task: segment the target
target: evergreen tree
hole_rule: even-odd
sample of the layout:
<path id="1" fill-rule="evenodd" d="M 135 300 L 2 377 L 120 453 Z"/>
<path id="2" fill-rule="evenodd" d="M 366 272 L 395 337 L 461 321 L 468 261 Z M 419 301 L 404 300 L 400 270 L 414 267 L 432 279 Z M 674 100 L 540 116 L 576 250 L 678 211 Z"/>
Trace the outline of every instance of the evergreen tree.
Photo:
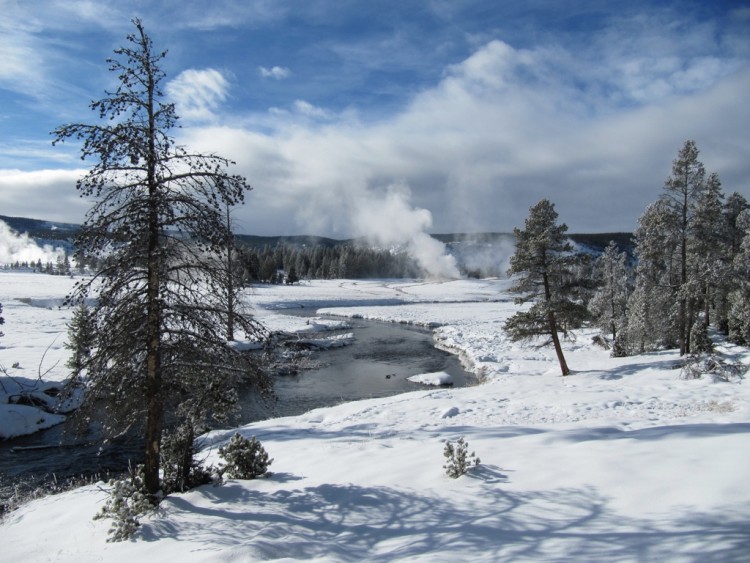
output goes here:
<path id="1" fill-rule="evenodd" d="M 660 200 L 648 206 L 640 218 L 635 234 L 635 251 L 637 262 L 635 287 L 628 301 L 627 326 L 627 343 L 629 351 L 639 353 L 657 348 L 662 345 L 671 346 L 677 342 L 676 283 L 678 276 L 678 243 L 676 235 L 675 218 L 664 201 Z"/>
<path id="2" fill-rule="evenodd" d="M 729 273 L 732 258 L 728 251 L 726 226 L 723 215 L 723 195 L 718 175 L 712 172 L 697 198 L 689 241 L 689 267 L 692 274 L 689 281 L 690 293 L 690 311 L 694 310 L 694 303 L 703 303 L 703 325 L 707 329 L 710 323 L 710 313 L 715 291 Z"/>
<path id="3" fill-rule="evenodd" d="M 735 191 L 726 198 L 723 210 L 725 228 L 727 235 L 727 242 L 729 246 L 729 251 L 732 256 L 737 255 L 743 242 L 744 234 L 743 230 L 738 224 L 738 220 L 743 211 L 750 209 L 750 204 L 745 197 Z"/>
<path id="4" fill-rule="evenodd" d="M 734 258 L 734 274 L 736 281 L 736 286 L 729 295 L 729 305 L 728 320 L 729 336 L 732 341 L 746 346 L 750 345 L 750 208 L 740 212 L 736 222 L 738 228 L 744 235 L 738 252 Z"/>
<path id="5" fill-rule="evenodd" d="M 94 330 L 94 320 L 88 306 L 82 300 L 74 310 L 71 321 L 68 325 L 68 340 L 64 343 L 64 347 L 72 353 L 65 365 L 71 370 L 71 379 L 75 382 L 79 381 L 83 373 L 87 368 L 96 342 L 96 334 Z"/>
<path id="6" fill-rule="evenodd" d="M 725 334 L 729 335 L 729 295 L 738 288 L 739 277 L 735 275 L 735 271 L 733 263 L 740 251 L 744 233 L 738 224 L 738 219 L 744 210 L 750 209 L 750 204 L 741 194 L 734 192 L 727 197 L 723 207 L 722 230 L 724 237 L 721 246 L 723 251 L 724 265 L 727 269 L 726 274 L 722 276 L 715 289 L 715 293 L 713 302 L 715 313 L 713 320 L 718 329 Z"/>
<path id="7" fill-rule="evenodd" d="M 145 429 L 144 484 L 152 502 L 158 501 L 161 440 L 166 418 L 192 422 L 224 416 L 234 403 L 234 387 L 241 376 L 261 379 L 258 372 L 245 356 L 227 344 L 225 336 L 226 300 L 222 299 L 223 277 L 222 257 L 233 238 L 224 221 L 224 208 L 241 203 L 249 187 L 244 178 L 225 172 L 231 162 L 218 156 L 192 153 L 176 144 L 170 133 L 177 120 L 174 105 L 163 102 L 162 84 L 165 77 L 161 65 L 166 53 L 156 52 L 140 21 L 135 19 L 135 31 L 108 62 L 117 77 L 118 87 L 90 105 L 102 123 L 64 125 L 55 130 L 55 143 L 70 139 L 82 141 L 82 158 L 95 160 L 92 169 L 76 183 L 81 196 L 95 200 L 76 241 L 78 253 L 104 259 L 93 279 L 79 281 L 68 301 L 81 301 L 96 290 L 98 299 L 90 311 L 98 340 L 89 362 L 89 384 L 85 397 L 89 406 L 101 400 L 106 406 L 105 429 L 115 434 L 133 426 Z M 260 327 L 249 318 L 238 316 L 235 324 L 248 335 L 261 333 Z"/>
<path id="8" fill-rule="evenodd" d="M 299 282 L 299 276 L 297 275 L 297 271 L 296 266 L 292 265 L 289 270 L 288 272 L 287 279 L 287 283 L 289 284 L 293 284 Z"/>
<path id="9" fill-rule="evenodd" d="M 599 285 L 588 305 L 596 326 L 610 334 L 614 345 L 613 355 L 620 355 L 624 352 L 623 333 L 627 323 L 627 303 L 630 293 L 630 276 L 627 264 L 627 254 L 618 250 L 617 246 L 614 242 L 610 242 L 605 251 L 595 262 L 595 277 Z"/>
<path id="10" fill-rule="evenodd" d="M 672 174 L 665 182 L 663 198 L 674 215 L 677 233 L 678 255 L 678 276 L 676 280 L 678 305 L 678 340 L 681 356 L 689 352 L 690 330 L 692 325 L 691 296 L 688 259 L 689 239 L 697 201 L 704 187 L 705 177 L 705 170 L 703 165 L 698 159 L 699 152 L 694 141 L 688 139 L 678 153 L 678 157 L 673 161 Z"/>
<path id="11" fill-rule="evenodd" d="M 523 230 L 516 228 L 514 232 L 516 239 L 516 250 L 510 261 L 509 275 L 517 275 L 516 283 L 511 290 L 523 294 L 515 300 L 520 304 L 532 302 L 532 306 L 528 309 L 517 313 L 506 321 L 505 328 L 512 340 L 516 341 L 547 335 L 553 343 L 563 376 L 570 374 L 561 346 L 558 333 L 561 327 L 577 327 L 585 315 L 585 308 L 570 296 L 575 285 L 572 281 L 577 258 L 571 255 L 572 248 L 565 235 L 568 227 L 564 224 L 557 224 L 558 215 L 552 203 L 544 199 L 531 207 Z"/>

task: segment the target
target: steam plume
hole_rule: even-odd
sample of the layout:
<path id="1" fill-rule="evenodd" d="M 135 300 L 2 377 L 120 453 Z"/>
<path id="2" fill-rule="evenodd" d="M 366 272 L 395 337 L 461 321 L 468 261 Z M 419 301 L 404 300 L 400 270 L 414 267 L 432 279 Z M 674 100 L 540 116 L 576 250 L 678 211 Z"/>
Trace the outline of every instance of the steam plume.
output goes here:
<path id="1" fill-rule="evenodd" d="M 380 245 L 403 245 L 429 277 L 440 279 L 456 279 L 461 277 L 454 257 L 446 253 L 445 245 L 429 236 L 426 231 L 432 225 L 432 214 L 427 210 L 414 207 L 410 202 L 410 189 L 404 184 L 391 184 L 382 198 L 370 192 L 354 202 L 351 216 L 353 225 L 360 236 L 366 236 Z"/>
<path id="2" fill-rule="evenodd" d="M 59 256 L 64 256 L 64 250 L 61 248 L 54 248 L 50 245 L 45 245 L 41 247 L 25 233 L 19 234 L 14 231 L 4 222 L 0 220 L 0 264 L 12 264 L 16 262 L 21 262 L 36 263 L 40 260 L 44 263 L 50 262 L 55 263 Z"/>

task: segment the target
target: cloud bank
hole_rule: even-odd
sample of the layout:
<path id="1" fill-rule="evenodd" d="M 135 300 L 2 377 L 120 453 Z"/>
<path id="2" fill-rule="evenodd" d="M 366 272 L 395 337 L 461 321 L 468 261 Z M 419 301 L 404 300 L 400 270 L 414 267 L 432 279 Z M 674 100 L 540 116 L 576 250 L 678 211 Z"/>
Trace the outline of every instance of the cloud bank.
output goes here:
<path id="1" fill-rule="evenodd" d="M 573 232 L 632 230 L 645 205 L 657 198 L 678 149 L 688 137 L 696 140 L 707 168 L 718 171 L 728 192 L 736 190 L 750 196 L 750 164 L 744 156 L 750 151 L 750 111 L 743 94 L 750 90 L 750 68 L 731 62 L 691 59 L 679 65 L 668 57 L 660 71 L 657 65 L 628 65 L 625 56 L 610 54 L 612 62 L 631 69 L 628 76 L 612 73 L 609 82 L 586 73 L 567 53 L 545 49 L 516 49 L 499 40 L 491 40 L 461 63 L 447 67 L 439 84 L 416 95 L 404 109 L 390 118 L 370 123 L 361 121 L 355 112 L 326 113 L 326 121 L 292 120 L 293 112 L 270 111 L 262 119 L 267 133 L 258 132 L 251 126 L 217 126 L 186 131 L 186 143 L 231 156 L 256 189 L 240 215 L 248 232 L 312 232 L 340 236 L 357 236 L 379 222 L 388 226 L 390 186 L 407 186 L 397 198 L 413 209 L 412 222 L 441 232 L 508 231 L 522 223 L 529 207 L 544 196 L 551 199 Z M 658 83 L 662 76 L 655 102 L 643 104 L 644 84 Z M 421 220 L 427 210 L 432 220 Z"/>

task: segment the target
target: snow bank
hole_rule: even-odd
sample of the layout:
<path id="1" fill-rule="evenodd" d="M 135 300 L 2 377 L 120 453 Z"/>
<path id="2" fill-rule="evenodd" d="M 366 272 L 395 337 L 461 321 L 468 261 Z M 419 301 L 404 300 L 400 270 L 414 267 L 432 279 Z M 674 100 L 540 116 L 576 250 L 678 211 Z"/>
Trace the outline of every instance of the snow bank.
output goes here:
<path id="1" fill-rule="evenodd" d="M 51 427 L 64 421 L 67 418 L 63 415 L 49 413 L 39 408 L 24 405 L 10 404 L 0 404 L 0 440 L 34 433 Z"/>

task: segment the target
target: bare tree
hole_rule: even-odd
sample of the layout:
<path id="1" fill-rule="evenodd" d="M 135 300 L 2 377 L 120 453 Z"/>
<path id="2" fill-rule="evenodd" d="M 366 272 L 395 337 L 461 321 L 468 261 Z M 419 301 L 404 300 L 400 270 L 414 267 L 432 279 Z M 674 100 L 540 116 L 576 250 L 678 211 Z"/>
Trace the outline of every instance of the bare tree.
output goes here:
<path id="1" fill-rule="evenodd" d="M 117 74 L 118 88 L 90 105 L 100 118 L 99 124 L 68 124 L 54 130 L 55 143 L 70 139 L 82 141 L 82 158 L 95 161 L 90 171 L 76 183 L 81 196 L 95 200 L 76 243 L 79 254 L 101 258 L 102 266 L 92 279 L 80 281 L 68 299 L 77 302 L 94 292 L 98 298 L 91 311 L 97 337 L 88 368 L 87 403 L 102 401 L 106 404 L 106 426 L 115 433 L 137 425 L 145 430 L 145 486 L 154 503 L 158 499 L 161 438 L 167 417 L 192 426 L 210 416 L 221 420 L 236 403 L 235 384 L 245 376 L 262 383 L 260 372 L 236 349 L 228 345 L 226 338 L 227 303 L 223 295 L 223 259 L 233 238 L 224 219 L 224 208 L 242 203 L 249 186 L 243 177 L 226 172 L 233 162 L 218 156 L 193 153 L 178 145 L 170 134 L 177 121 L 174 105 L 163 101 L 161 62 L 167 52 L 156 52 L 140 20 L 134 19 L 135 32 L 127 36 L 127 45 L 114 51 L 116 57 L 108 60 L 109 70 Z M 234 325 L 249 335 L 261 336 L 262 328 L 250 318 L 234 315 Z"/>

